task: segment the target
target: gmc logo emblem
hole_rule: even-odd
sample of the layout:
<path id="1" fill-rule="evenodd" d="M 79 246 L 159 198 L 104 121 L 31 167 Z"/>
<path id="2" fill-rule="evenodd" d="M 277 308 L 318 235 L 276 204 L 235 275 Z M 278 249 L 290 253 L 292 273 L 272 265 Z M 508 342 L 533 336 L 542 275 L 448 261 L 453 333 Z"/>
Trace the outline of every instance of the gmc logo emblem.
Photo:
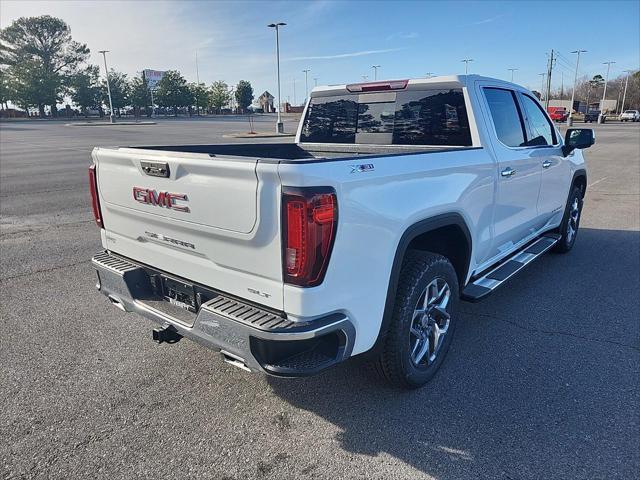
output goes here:
<path id="1" fill-rule="evenodd" d="M 156 190 L 133 186 L 133 198 L 138 202 L 170 209 L 182 212 L 189 213 L 190 211 L 188 206 L 177 203 L 178 202 L 187 202 L 188 200 L 187 195 L 167 192 L 157 192 Z"/>

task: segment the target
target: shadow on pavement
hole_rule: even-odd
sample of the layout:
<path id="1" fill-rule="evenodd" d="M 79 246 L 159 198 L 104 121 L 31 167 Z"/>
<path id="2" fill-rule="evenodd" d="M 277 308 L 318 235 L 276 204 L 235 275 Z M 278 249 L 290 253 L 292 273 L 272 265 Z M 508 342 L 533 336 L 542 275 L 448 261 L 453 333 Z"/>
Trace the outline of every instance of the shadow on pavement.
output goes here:
<path id="1" fill-rule="evenodd" d="M 295 380 L 272 378 L 268 380 L 274 392 L 292 405 L 318 415 L 342 429 L 337 440 L 346 452 L 375 456 L 384 452 L 436 478 L 632 478 L 639 464 L 637 449 L 639 349 L 640 232 L 582 229 L 572 252 L 566 255 L 549 254 L 533 264 L 516 279 L 481 304 L 462 304 L 462 317 L 446 361 L 435 379 L 423 389 L 408 392 L 392 389 L 368 373 L 356 360 L 316 377 Z"/>

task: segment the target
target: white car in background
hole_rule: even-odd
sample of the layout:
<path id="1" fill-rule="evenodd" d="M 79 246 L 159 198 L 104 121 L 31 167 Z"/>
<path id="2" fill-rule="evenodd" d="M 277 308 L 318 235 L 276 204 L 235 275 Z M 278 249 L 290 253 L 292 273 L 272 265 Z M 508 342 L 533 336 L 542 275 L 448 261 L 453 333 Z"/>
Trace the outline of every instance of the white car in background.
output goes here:
<path id="1" fill-rule="evenodd" d="M 630 121 L 635 122 L 640 121 L 640 112 L 637 110 L 626 110 L 619 116 L 619 120 L 624 122 L 625 121 Z"/>

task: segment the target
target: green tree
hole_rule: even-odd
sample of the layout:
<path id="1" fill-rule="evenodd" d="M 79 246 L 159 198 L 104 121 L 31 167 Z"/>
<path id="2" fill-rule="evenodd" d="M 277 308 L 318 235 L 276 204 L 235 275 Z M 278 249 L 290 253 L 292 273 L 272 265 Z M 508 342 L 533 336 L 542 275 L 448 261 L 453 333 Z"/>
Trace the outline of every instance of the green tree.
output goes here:
<path id="1" fill-rule="evenodd" d="M 254 98 L 253 91 L 250 81 L 240 80 L 237 85 L 235 93 L 235 98 L 239 107 L 243 113 L 252 102 Z"/>
<path id="2" fill-rule="evenodd" d="M 10 79 L 7 73 L 6 69 L 0 68 L 0 107 L 4 110 L 9 108 L 7 103 L 10 99 L 10 94 L 9 81 Z"/>
<path id="3" fill-rule="evenodd" d="M 217 113 L 221 113 L 222 108 L 223 108 L 228 104 L 231 99 L 231 97 L 228 86 L 224 81 L 216 81 L 211 85 L 210 105 L 215 111 Z"/>
<path id="4" fill-rule="evenodd" d="M 86 45 L 72 40 L 69 26 L 61 19 L 46 15 L 35 17 L 21 17 L 0 31 L 0 63 L 9 66 L 10 77 L 22 75 L 17 81 L 23 93 L 29 91 L 29 102 L 36 101 L 41 115 L 44 115 L 44 104 L 50 104 L 52 115 L 57 116 L 56 103 L 60 100 L 65 83 L 77 70 L 80 64 L 88 58 L 90 52 Z M 25 61 L 34 76 L 25 78 Z"/>
<path id="5" fill-rule="evenodd" d="M 110 91 L 111 91 L 111 96 L 114 112 L 118 117 L 122 116 L 120 110 L 128 105 L 129 105 L 129 82 L 126 74 L 111 69 L 108 74 Z M 109 105 L 109 99 L 106 81 L 102 81 L 103 102 L 107 105 Z"/>
<path id="6" fill-rule="evenodd" d="M 189 86 L 190 91 L 194 99 L 195 104 L 197 108 L 197 113 L 199 116 L 201 108 L 206 108 L 209 104 L 210 91 L 204 83 L 196 84 L 198 83 L 190 83 Z"/>
<path id="7" fill-rule="evenodd" d="M 143 107 L 146 111 L 148 117 L 151 113 L 149 107 L 151 104 L 151 95 L 147 81 L 143 74 L 133 78 L 130 84 L 129 99 L 131 104 L 134 108 L 134 113 L 136 117 L 140 117 L 140 111 Z"/>
<path id="8" fill-rule="evenodd" d="M 194 99 L 185 79 L 178 71 L 167 71 L 163 77 L 158 83 L 155 96 L 157 103 L 161 106 L 168 108 L 172 108 L 175 116 L 177 116 L 178 108 L 183 107 L 189 107 L 194 104 Z"/>
<path id="9" fill-rule="evenodd" d="M 75 74 L 71 79 L 69 84 L 70 96 L 74 103 L 80 107 L 83 114 L 87 117 L 87 109 L 101 107 L 102 99 L 102 90 L 99 79 L 99 67 L 96 65 L 90 65 L 85 69 Z"/>
<path id="10" fill-rule="evenodd" d="M 7 83 L 9 99 L 14 103 L 27 110 L 34 106 L 38 107 L 41 116 L 44 116 L 44 106 L 49 98 L 49 93 L 58 79 L 44 72 L 40 63 L 33 60 L 26 60 L 20 64 L 12 65 L 9 70 L 10 76 Z"/>

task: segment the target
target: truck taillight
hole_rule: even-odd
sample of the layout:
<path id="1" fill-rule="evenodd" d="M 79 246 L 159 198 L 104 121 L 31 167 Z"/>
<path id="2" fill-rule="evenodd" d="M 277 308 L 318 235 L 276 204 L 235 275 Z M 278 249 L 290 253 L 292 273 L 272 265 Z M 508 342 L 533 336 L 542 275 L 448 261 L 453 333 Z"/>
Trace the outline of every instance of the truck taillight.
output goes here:
<path id="1" fill-rule="evenodd" d="M 338 211 L 336 194 L 332 188 L 324 187 L 306 187 L 302 188 L 284 188 L 282 200 L 282 216 L 283 266 L 284 282 L 291 284 L 307 287 L 315 286 L 321 283 L 327 269 L 337 226 Z"/>
<path id="2" fill-rule="evenodd" d="M 94 163 L 89 168 L 89 186 L 91 195 L 92 207 L 93 212 L 96 223 L 100 228 L 104 228 L 98 195 L 97 186 L 97 182 L 96 167 Z"/>

